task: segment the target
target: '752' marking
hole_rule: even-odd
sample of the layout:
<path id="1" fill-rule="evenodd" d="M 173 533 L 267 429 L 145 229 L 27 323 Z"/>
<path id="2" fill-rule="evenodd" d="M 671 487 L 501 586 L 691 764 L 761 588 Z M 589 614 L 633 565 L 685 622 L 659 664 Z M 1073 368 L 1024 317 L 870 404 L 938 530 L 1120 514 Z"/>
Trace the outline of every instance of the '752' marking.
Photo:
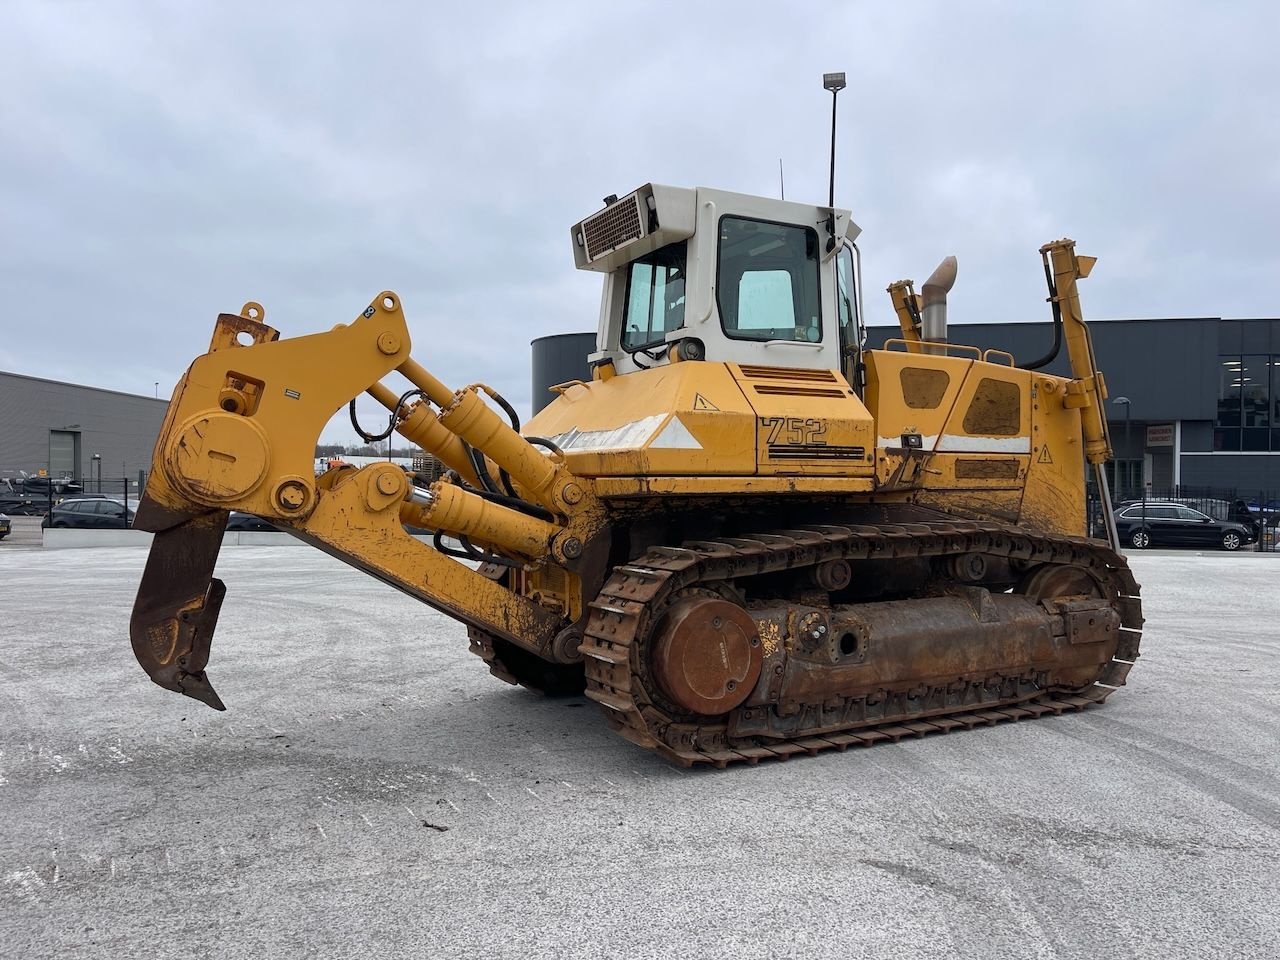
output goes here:
<path id="1" fill-rule="evenodd" d="M 761 417 L 760 427 L 768 431 L 767 441 L 768 445 L 826 445 L 827 422 L 815 418 Z"/>

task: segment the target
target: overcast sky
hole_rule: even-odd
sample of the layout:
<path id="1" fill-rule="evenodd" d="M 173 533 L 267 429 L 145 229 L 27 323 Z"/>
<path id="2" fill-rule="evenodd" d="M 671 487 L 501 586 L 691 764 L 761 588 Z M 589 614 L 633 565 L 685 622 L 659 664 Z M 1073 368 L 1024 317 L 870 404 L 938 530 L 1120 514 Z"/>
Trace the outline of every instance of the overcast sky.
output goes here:
<path id="1" fill-rule="evenodd" d="M 600 278 L 574 270 L 567 227 L 599 207 L 601 197 L 652 181 L 777 195 L 779 158 L 784 159 L 788 198 L 824 202 L 830 115 L 821 73 L 844 69 L 850 86 L 841 96 L 836 200 L 859 222 L 871 323 L 894 322 L 884 286 L 903 276 L 922 281 L 944 254 L 959 256 L 952 322 L 1048 320 L 1037 247 L 1064 234 L 1101 260 L 1082 290 L 1086 317 L 1279 316 L 1280 72 L 1274 63 L 1280 6 L 1273 2 L 735 3 L 133 3 L 122 0 L 0 0 L 0 369 L 142 393 L 167 395 L 187 364 L 206 348 L 215 315 L 258 299 L 284 337 L 320 331 L 352 318 L 384 287 L 401 293 L 419 360 L 452 386 L 483 379 L 528 410 L 531 338 L 595 328 Z M 337 419 L 325 439 L 353 438 Z"/>

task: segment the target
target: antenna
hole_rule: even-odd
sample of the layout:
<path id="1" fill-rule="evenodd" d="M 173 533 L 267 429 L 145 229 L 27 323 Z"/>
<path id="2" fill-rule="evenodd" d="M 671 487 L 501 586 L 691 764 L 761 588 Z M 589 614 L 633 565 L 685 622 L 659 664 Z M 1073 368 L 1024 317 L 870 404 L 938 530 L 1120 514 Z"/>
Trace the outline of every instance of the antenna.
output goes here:
<path id="1" fill-rule="evenodd" d="M 829 238 L 827 244 L 827 252 L 833 251 L 835 244 L 834 187 L 836 144 L 836 106 L 838 92 L 846 87 L 846 76 L 844 72 L 823 74 L 823 88 L 832 92 L 832 120 L 830 162 L 829 195 L 829 205 L 831 212 L 828 221 Z"/>
<path id="2" fill-rule="evenodd" d="M 780 157 L 778 161 L 779 165 L 780 199 L 785 200 L 785 184 L 783 170 L 783 161 Z"/>

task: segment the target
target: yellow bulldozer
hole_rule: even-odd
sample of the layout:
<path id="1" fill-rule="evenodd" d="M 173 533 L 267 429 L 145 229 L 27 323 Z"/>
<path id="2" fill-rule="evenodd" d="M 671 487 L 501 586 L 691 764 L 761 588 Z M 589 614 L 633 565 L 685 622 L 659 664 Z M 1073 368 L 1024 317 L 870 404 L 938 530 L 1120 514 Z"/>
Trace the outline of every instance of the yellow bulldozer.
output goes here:
<path id="1" fill-rule="evenodd" d="M 847 210 L 707 189 L 645 184 L 574 225 L 569 233 L 577 267 L 603 275 L 597 350 L 589 356 L 590 379 L 555 385 L 555 400 L 522 427 L 512 407 L 484 383 L 454 389 L 414 360 L 400 297 L 384 291 L 350 322 L 310 336 L 282 340 L 256 302 L 217 318 L 210 346 L 175 387 L 136 524 L 156 533 L 130 624 L 134 654 L 155 683 L 223 709 L 205 672 L 224 587 L 213 574 L 229 510 L 249 512 L 466 624 L 471 648 L 499 679 L 554 693 L 584 691 L 620 735 L 677 763 L 723 766 L 1082 709 L 1105 700 L 1136 661 L 1142 620 L 1138 589 L 1110 525 L 1106 541 L 1086 535 L 1086 473 L 1092 469 L 1107 503 L 1105 389 L 1080 309 L 1077 285 L 1094 264 L 1064 239 L 1041 248 L 1057 342 L 1068 350 L 1070 378 L 1042 372 L 1051 357 L 1020 367 L 1008 353 L 950 343 L 945 315 L 956 262 L 948 257 L 917 293 L 909 280 L 888 287 L 902 332 L 881 349 L 866 349 L 857 228 Z M 439 459 L 447 472 L 430 484 L 391 462 L 312 473 L 319 432 L 345 404 L 364 437 L 402 436 Z M 354 399 L 365 391 L 388 410 L 387 430 L 372 434 L 356 423 Z"/>

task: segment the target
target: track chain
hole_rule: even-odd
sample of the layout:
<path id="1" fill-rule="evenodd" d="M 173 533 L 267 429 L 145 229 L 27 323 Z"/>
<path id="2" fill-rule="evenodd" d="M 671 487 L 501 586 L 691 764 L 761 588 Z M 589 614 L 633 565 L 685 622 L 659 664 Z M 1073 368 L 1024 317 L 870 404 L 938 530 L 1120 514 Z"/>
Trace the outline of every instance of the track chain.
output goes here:
<path id="1" fill-rule="evenodd" d="M 687 542 L 679 547 L 654 547 L 632 562 L 616 567 L 592 605 L 581 652 L 585 653 L 587 696 L 601 705 L 613 729 L 635 744 L 655 750 L 679 765 L 747 763 L 858 746 L 1083 709 L 1103 702 L 1124 681 L 1138 654 L 1142 618 L 1138 587 L 1124 558 L 1099 541 L 1034 533 L 1015 526 L 989 522 L 932 521 L 919 523 L 844 526 L 814 525 L 743 537 Z M 771 738 L 729 739 L 723 718 L 679 718 L 670 715 L 648 695 L 645 634 L 656 624 L 666 602 L 680 590 L 830 561 L 940 556 L 971 552 L 1042 564 L 1073 564 L 1087 568 L 1110 589 L 1121 620 L 1121 635 L 1116 654 L 1089 687 L 1071 691 L 1027 690 L 1027 683 L 1000 676 L 974 685 L 958 697 L 942 687 L 914 703 L 906 696 L 889 693 L 877 704 L 849 704 L 850 724 L 839 732 L 777 740 Z"/>

